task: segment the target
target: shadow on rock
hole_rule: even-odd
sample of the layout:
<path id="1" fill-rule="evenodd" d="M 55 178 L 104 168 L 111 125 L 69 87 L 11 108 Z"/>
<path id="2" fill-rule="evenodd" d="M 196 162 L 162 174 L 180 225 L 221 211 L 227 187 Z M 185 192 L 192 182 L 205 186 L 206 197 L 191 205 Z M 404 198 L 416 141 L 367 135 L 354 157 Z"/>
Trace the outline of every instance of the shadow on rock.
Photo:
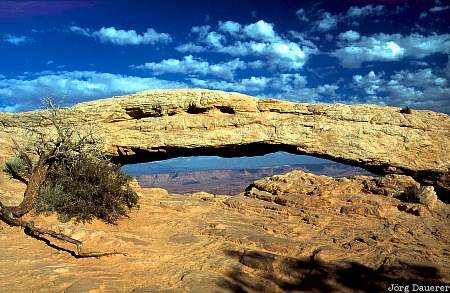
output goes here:
<path id="1" fill-rule="evenodd" d="M 228 273 L 225 279 L 220 281 L 219 286 L 233 292 L 288 292 L 292 291 L 313 292 L 389 292 L 389 287 L 393 285 L 404 286 L 409 284 L 409 293 L 412 289 L 412 284 L 417 284 L 423 286 L 449 286 L 442 279 L 442 275 L 436 267 L 401 263 L 393 265 L 382 265 L 376 270 L 353 261 L 344 261 L 332 263 L 325 263 L 317 257 L 319 251 L 314 252 L 311 257 L 302 259 L 281 256 L 265 252 L 253 251 L 240 252 L 236 251 L 228 251 L 229 256 L 238 259 L 242 266 Z"/>

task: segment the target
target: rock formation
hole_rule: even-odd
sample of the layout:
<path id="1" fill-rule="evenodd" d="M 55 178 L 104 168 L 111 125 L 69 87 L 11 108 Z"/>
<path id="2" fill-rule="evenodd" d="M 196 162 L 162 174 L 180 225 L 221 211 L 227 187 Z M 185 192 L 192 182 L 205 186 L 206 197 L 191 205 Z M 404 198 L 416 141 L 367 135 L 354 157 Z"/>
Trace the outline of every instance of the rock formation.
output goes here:
<path id="1" fill-rule="evenodd" d="M 409 114 L 400 112 L 400 108 L 369 105 L 314 104 L 295 103 L 277 100 L 259 99 L 242 94 L 205 90 L 164 90 L 146 92 L 85 103 L 74 106 L 67 119 L 83 127 L 94 127 L 105 141 L 107 152 L 122 163 L 151 161 L 180 156 L 203 155 L 236 156 L 262 154 L 279 151 L 316 156 L 361 167 L 378 174 L 406 174 L 427 185 L 433 185 L 440 195 L 450 194 L 450 119 L 448 115 L 427 111 L 413 111 Z M 41 112 L 17 113 L 0 113 L 0 134 L 1 156 L 11 155 L 11 135 L 26 145 L 26 133 L 22 125 L 37 126 Z"/>

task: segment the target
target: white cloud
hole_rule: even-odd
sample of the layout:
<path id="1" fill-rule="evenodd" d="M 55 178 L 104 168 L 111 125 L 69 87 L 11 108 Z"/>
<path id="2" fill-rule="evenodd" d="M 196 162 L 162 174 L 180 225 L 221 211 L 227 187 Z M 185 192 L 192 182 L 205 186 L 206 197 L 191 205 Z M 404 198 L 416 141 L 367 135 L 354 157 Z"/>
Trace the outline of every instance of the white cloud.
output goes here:
<path id="1" fill-rule="evenodd" d="M 362 7 L 353 6 L 349 8 L 346 14 L 347 17 L 352 18 L 359 18 L 366 17 L 370 15 L 382 15 L 384 6 L 380 5 L 374 6 L 370 4 Z"/>
<path id="2" fill-rule="evenodd" d="M 218 26 L 218 30 L 222 32 L 227 33 L 235 37 L 246 37 L 254 40 L 263 41 L 269 41 L 276 40 L 280 39 L 280 38 L 274 29 L 274 25 L 263 20 L 258 21 L 244 26 L 239 23 L 232 21 L 227 21 L 223 22 L 219 21 Z M 238 33 L 241 36 L 237 36 Z"/>
<path id="3" fill-rule="evenodd" d="M 196 87 L 206 88 L 211 89 L 216 89 L 228 91 L 232 91 L 245 92 L 246 90 L 243 86 L 239 84 L 234 82 L 211 80 L 206 80 L 195 78 L 190 78 L 190 83 Z"/>
<path id="4" fill-rule="evenodd" d="M 279 38 L 279 36 L 275 33 L 273 24 L 268 23 L 263 20 L 260 20 L 256 22 L 245 26 L 243 30 L 244 32 L 249 38 L 257 40 L 266 41 L 271 41 Z"/>
<path id="5" fill-rule="evenodd" d="M 225 38 L 220 34 L 216 32 L 209 32 L 206 36 L 205 42 L 209 45 L 215 47 L 222 47 L 222 42 L 226 41 L 225 40 Z"/>
<path id="6" fill-rule="evenodd" d="M 232 21 L 224 21 L 226 22 L 219 21 L 218 29 L 223 32 L 225 32 L 231 34 L 236 34 L 240 32 L 242 28 L 242 25 L 236 22 Z"/>
<path id="7" fill-rule="evenodd" d="M 77 26 L 73 26 L 69 27 L 70 31 L 74 32 L 74 33 L 82 35 L 87 37 L 91 37 L 91 31 L 89 29 L 85 29 Z"/>
<path id="8" fill-rule="evenodd" d="M 217 49 L 218 52 L 224 53 L 235 56 L 251 56 L 262 57 L 266 59 L 271 70 L 272 69 L 293 70 L 302 68 L 308 58 L 315 50 L 311 48 L 301 48 L 297 43 L 284 40 L 267 43 L 253 42 L 255 41 L 246 42 L 241 42 L 239 41 L 231 45 L 223 47 Z"/>
<path id="9" fill-rule="evenodd" d="M 190 79 L 191 84 L 196 87 L 242 92 L 262 97 L 274 97 L 306 102 L 313 102 L 329 100 L 332 98 L 337 98 L 336 90 L 339 88 L 336 84 L 325 84 L 312 88 L 306 87 L 307 82 L 305 77 L 296 73 L 294 74 L 280 74 L 270 77 L 259 77 L 253 76 L 232 82 L 213 80 L 206 80 L 195 78 Z"/>
<path id="10" fill-rule="evenodd" d="M 442 53 L 446 54 L 450 53 L 450 34 L 424 36 L 419 34 L 412 34 L 408 36 L 403 36 L 399 34 L 394 34 L 390 35 L 381 33 L 369 37 L 363 36 L 354 41 L 349 41 L 341 45 L 342 46 L 331 54 L 338 58 L 344 67 L 359 67 L 363 62 L 380 61 L 395 61 L 406 57 L 415 58 L 422 58 L 437 53 Z"/>
<path id="11" fill-rule="evenodd" d="M 242 79 L 241 81 L 241 85 L 245 87 L 246 91 L 254 92 L 255 91 L 262 91 L 266 88 L 268 83 L 270 80 L 270 78 L 264 77 L 257 77 L 251 76 L 253 77 Z"/>
<path id="12" fill-rule="evenodd" d="M 389 76 L 389 79 L 385 79 L 383 73 L 377 74 L 372 71 L 365 76 L 359 75 L 353 76 L 353 86 L 358 90 L 362 91 L 368 100 L 377 103 L 399 106 L 407 106 L 419 109 L 429 109 L 440 112 L 450 113 L 450 88 L 448 80 L 445 77 L 436 75 L 430 68 L 417 70 L 413 72 L 406 70 L 399 71 Z"/>
<path id="13" fill-rule="evenodd" d="M 444 11 L 450 9 L 450 6 L 436 6 L 430 9 L 429 10 L 429 11 L 434 13 Z"/>
<path id="14" fill-rule="evenodd" d="M 235 91 L 253 94 L 261 94 L 270 89 L 273 88 L 271 84 L 278 79 L 276 78 L 260 77 L 251 76 L 251 77 L 242 79 L 235 82 L 231 82 L 212 80 L 204 80 L 193 78 L 190 80 L 193 85 L 205 88 L 213 89 L 217 89 L 231 91 Z"/>
<path id="15" fill-rule="evenodd" d="M 7 34 L 3 36 L 2 40 L 5 42 L 15 45 L 19 45 L 24 43 L 32 41 L 31 40 L 31 39 L 25 36 L 17 36 L 9 34 Z"/>
<path id="16" fill-rule="evenodd" d="M 136 92 L 149 89 L 164 88 L 177 88 L 187 86 L 183 83 L 153 78 L 148 78 L 90 71 L 47 71 L 33 76 L 28 76 L 23 78 L 9 79 L 4 78 L 0 79 L 0 101 L 8 101 L 8 104 L 19 104 L 21 110 L 34 108 L 40 104 L 40 99 L 46 96 L 52 96 L 56 98 L 66 97 L 65 101 L 69 103 L 92 99 Z M 5 104 L 0 102 L 0 105 Z"/>
<path id="17" fill-rule="evenodd" d="M 206 51 L 206 48 L 202 46 L 194 44 L 195 43 L 185 43 L 187 44 L 182 44 L 180 45 L 175 47 L 175 50 L 179 51 L 177 52 L 185 53 L 189 52 L 194 53 L 200 53 Z"/>
<path id="18" fill-rule="evenodd" d="M 146 44 L 167 43 L 173 41 L 169 34 L 165 33 L 157 33 L 153 28 L 148 28 L 143 34 L 139 34 L 134 30 L 127 30 L 117 29 L 114 27 L 102 27 L 100 30 L 91 32 L 90 30 L 75 26 L 71 26 L 70 29 L 73 32 L 85 36 L 94 38 L 98 40 L 103 43 L 110 43 L 118 45 L 139 45 Z"/>
<path id="19" fill-rule="evenodd" d="M 288 98 L 294 100 L 305 102 L 313 103 L 320 102 L 328 102 L 340 99 L 335 91 L 339 89 L 339 86 L 335 84 L 325 84 L 312 88 L 307 87 L 283 94 L 277 95 L 278 97 L 283 98 Z"/>
<path id="20" fill-rule="evenodd" d="M 306 14 L 306 12 L 302 7 L 301 9 L 297 10 L 296 14 L 299 19 L 300 20 L 304 22 L 308 22 L 309 20 L 309 19 Z"/>
<path id="21" fill-rule="evenodd" d="M 187 55 L 182 60 L 174 59 L 165 59 L 158 63 L 152 62 L 137 66 L 135 68 L 151 70 L 154 74 L 159 75 L 169 73 L 177 73 L 189 75 L 203 75 L 201 76 L 210 75 L 217 76 L 226 79 L 233 79 L 235 71 L 239 69 L 246 69 L 246 63 L 238 59 L 234 59 L 230 61 L 216 64 L 211 64 L 199 58 L 195 58 L 191 55 Z"/>
<path id="22" fill-rule="evenodd" d="M 378 75 L 373 72 L 375 71 L 370 71 L 366 76 L 358 75 L 354 75 L 353 78 L 353 83 L 358 87 L 364 90 L 364 92 L 368 95 L 376 95 L 385 82 L 382 78 L 383 74 L 383 73 L 378 74 Z"/>
<path id="23" fill-rule="evenodd" d="M 340 40 L 349 41 L 356 41 L 360 38 L 360 34 L 357 32 L 352 30 L 348 30 L 348 31 L 339 34 L 338 37 Z"/>
<path id="24" fill-rule="evenodd" d="M 366 19 L 370 16 L 371 18 L 375 18 L 375 16 L 380 16 L 388 14 L 395 14 L 398 12 L 392 11 L 385 11 L 383 5 L 374 5 L 370 4 L 362 7 L 357 6 L 353 6 L 348 9 L 346 13 L 341 13 L 333 14 L 327 11 L 320 10 L 315 12 L 314 13 L 313 9 L 309 11 L 309 17 L 304 9 L 300 9 L 295 13 L 299 19 L 304 22 L 312 22 L 312 31 L 327 32 L 331 30 L 336 29 L 339 23 L 346 23 L 354 26 L 359 25 L 362 20 Z M 310 21 L 311 17 L 314 21 Z"/>
<path id="25" fill-rule="evenodd" d="M 331 30 L 337 27 L 338 19 L 339 18 L 337 15 L 333 15 L 328 12 L 324 12 L 321 17 L 321 19 L 316 22 L 315 25 L 318 30 L 323 32 Z"/>
<path id="26" fill-rule="evenodd" d="M 191 32 L 197 34 L 198 34 L 198 36 L 199 40 L 204 39 L 208 33 L 211 28 L 212 27 L 208 25 L 204 25 L 202 26 L 195 26 L 191 28 Z"/>
<path id="27" fill-rule="evenodd" d="M 197 45 L 193 43 L 185 43 L 187 44 L 182 44 L 174 48 L 178 51 L 182 53 L 192 52 L 193 53 L 198 53 L 206 51 L 206 48 L 202 47 L 204 46 Z"/>
<path id="28" fill-rule="evenodd" d="M 297 40 L 294 41 L 286 37 L 279 35 L 274 29 L 274 25 L 261 20 L 245 26 L 233 21 L 219 22 L 218 29 L 221 33 L 211 30 L 211 26 L 200 26 L 191 28 L 191 32 L 198 35 L 198 41 L 202 46 L 195 44 L 189 43 L 179 46 L 178 50 L 184 52 L 194 52 L 198 49 L 196 46 L 206 49 L 213 52 L 217 52 L 233 56 L 241 56 L 257 58 L 260 62 L 265 61 L 270 70 L 280 69 L 285 70 L 297 70 L 303 67 L 309 56 L 316 53 L 318 49 L 312 42 L 295 32 L 291 32 L 291 36 Z"/>

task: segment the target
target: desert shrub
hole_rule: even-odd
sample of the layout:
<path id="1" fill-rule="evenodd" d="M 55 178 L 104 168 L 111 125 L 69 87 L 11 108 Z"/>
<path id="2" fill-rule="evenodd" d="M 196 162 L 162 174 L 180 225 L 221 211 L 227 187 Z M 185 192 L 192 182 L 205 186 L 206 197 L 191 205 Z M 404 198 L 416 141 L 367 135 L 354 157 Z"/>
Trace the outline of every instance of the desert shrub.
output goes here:
<path id="1" fill-rule="evenodd" d="M 413 185 L 405 188 L 404 191 L 399 193 L 397 197 L 399 199 L 405 202 L 417 203 L 418 201 L 418 196 L 420 192 L 420 188 L 414 185 Z"/>
<path id="2" fill-rule="evenodd" d="M 17 174 L 25 178 L 29 177 L 29 169 L 24 159 L 17 155 L 10 158 L 5 162 L 4 171 L 10 176 L 14 178 Z"/>
<path id="3" fill-rule="evenodd" d="M 400 110 L 400 113 L 407 114 L 411 114 L 412 112 L 411 108 L 407 107 L 403 108 Z"/>
<path id="4" fill-rule="evenodd" d="M 66 221 L 73 218 L 77 221 L 86 222 L 94 218 L 98 218 L 108 223 L 115 223 L 121 216 L 127 216 L 127 212 L 132 208 L 137 206 L 138 196 L 129 186 L 131 177 L 123 173 L 118 166 L 103 158 L 81 154 L 78 156 L 68 157 L 54 163 L 49 170 L 45 181 L 40 189 L 35 209 L 38 212 L 57 212 L 60 219 Z"/>

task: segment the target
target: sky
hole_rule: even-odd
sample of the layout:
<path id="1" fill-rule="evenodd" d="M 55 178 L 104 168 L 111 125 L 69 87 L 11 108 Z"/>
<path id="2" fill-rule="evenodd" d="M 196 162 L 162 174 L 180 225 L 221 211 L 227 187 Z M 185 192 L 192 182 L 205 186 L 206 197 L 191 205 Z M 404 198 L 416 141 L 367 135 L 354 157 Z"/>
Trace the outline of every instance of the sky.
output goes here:
<path id="1" fill-rule="evenodd" d="M 429 110 L 450 113 L 450 0 L 419 0 L 415 1 L 385 0 L 374 1 L 364 0 L 319 1 L 265 0 L 190 1 L 180 0 L 150 1 L 115 1 L 91 0 L 69 1 L 2 1 L 0 3 L 0 111 L 26 111 L 41 108 L 41 98 L 47 96 L 68 105 L 80 102 L 151 89 L 170 88 L 205 88 L 239 92 L 261 97 L 274 97 L 297 102 L 309 102 L 368 103 Z"/>

